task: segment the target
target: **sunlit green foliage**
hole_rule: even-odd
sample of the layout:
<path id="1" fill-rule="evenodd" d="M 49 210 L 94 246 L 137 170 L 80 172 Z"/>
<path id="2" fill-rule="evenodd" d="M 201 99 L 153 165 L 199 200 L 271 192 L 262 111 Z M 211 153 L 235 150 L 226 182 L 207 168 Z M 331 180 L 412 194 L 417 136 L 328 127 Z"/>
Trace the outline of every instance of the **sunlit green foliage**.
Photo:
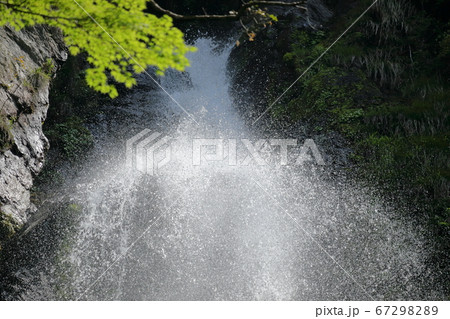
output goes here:
<path id="1" fill-rule="evenodd" d="M 143 72 L 148 66 L 154 66 L 159 74 L 168 68 L 183 70 L 189 63 L 184 54 L 194 49 L 184 44 L 183 33 L 173 26 L 172 19 L 166 16 L 158 17 L 144 12 L 146 5 L 146 0 L 38 0 L 0 0 L 0 26 L 9 25 L 16 29 L 37 24 L 45 24 L 60 28 L 64 35 L 64 39 L 69 48 L 71 54 L 76 55 L 83 51 L 87 52 L 89 62 L 91 66 L 86 73 L 86 79 L 89 85 L 96 90 L 114 97 L 118 95 L 116 88 L 110 81 L 109 76 L 118 82 L 130 87 L 137 83 L 132 74 Z"/>

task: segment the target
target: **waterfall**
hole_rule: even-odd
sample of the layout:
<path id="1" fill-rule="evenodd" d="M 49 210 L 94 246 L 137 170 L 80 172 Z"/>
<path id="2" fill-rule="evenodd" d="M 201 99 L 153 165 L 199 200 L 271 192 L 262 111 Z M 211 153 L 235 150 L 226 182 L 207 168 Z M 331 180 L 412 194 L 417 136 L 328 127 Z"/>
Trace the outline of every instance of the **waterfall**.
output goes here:
<path id="1" fill-rule="evenodd" d="M 153 84 L 149 77 L 141 74 L 138 87 L 111 106 L 108 119 L 95 127 L 96 145 L 90 162 L 77 177 L 67 183 L 71 200 L 80 204 L 81 213 L 60 257 L 48 267 L 52 271 L 25 288 L 24 299 L 139 300 L 356 300 L 433 298 L 432 287 L 427 286 L 427 240 L 420 228 L 403 218 L 395 217 L 394 209 L 373 191 L 334 171 L 331 166 L 308 162 L 303 165 L 281 165 L 280 148 L 265 146 L 260 149 L 261 158 L 269 158 L 265 166 L 249 155 L 245 140 L 255 146 L 258 140 L 279 139 L 282 134 L 261 137 L 255 128 L 249 127 L 237 112 L 230 96 L 226 66 L 231 47 L 220 45 L 210 38 L 200 38 L 194 43 L 199 51 L 189 55 L 191 65 L 184 74 L 172 71 L 158 80 L 166 92 L 149 89 Z M 169 138 L 166 150 L 158 153 L 158 162 L 170 152 L 170 160 L 153 174 L 145 174 L 125 165 L 126 141 L 145 129 Z M 216 146 L 200 146 L 200 165 L 194 165 L 196 151 L 193 140 L 215 140 Z M 41 295 L 45 279 L 51 293 Z M 290 162 L 299 156 L 298 149 L 288 156 Z M 214 157 L 223 147 L 223 156 Z M 229 161 L 236 152 L 236 160 Z M 324 151 L 318 142 L 318 151 Z M 300 147 L 304 141 L 299 138 Z"/>

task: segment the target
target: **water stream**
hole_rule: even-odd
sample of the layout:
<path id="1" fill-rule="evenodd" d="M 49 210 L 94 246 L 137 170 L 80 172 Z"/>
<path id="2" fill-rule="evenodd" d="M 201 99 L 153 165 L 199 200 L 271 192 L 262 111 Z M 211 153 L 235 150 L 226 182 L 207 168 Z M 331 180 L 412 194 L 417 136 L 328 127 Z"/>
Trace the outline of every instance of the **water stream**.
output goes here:
<path id="1" fill-rule="evenodd" d="M 194 42 L 199 51 L 190 55 L 191 66 L 184 75 L 173 71 L 160 79 L 162 87 L 186 110 L 181 109 L 161 90 L 150 89 L 153 81 L 145 75 L 140 76 L 138 87 L 111 106 L 111 113 L 95 127 L 96 143 L 89 165 L 63 187 L 71 202 L 78 204 L 79 210 L 74 227 L 64 233 L 55 260 L 41 260 L 35 265 L 17 272 L 20 283 L 19 295 L 13 298 L 32 299 L 130 300 L 251 300 L 425 299 L 439 298 L 439 292 L 429 285 L 432 274 L 427 265 L 427 240 L 422 230 L 411 222 L 398 216 L 389 204 L 369 189 L 362 187 L 329 165 L 280 165 L 280 152 L 273 148 L 263 148 L 262 155 L 272 155 L 275 159 L 267 165 L 259 165 L 253 157 L 245 166 L 241 162 L 250 154 L 241 140 L 248 139 L 253 145 L 259 138 L 270 139 L 278 136 L 260 136 L 256 128 L 248 126 L 237 112 L 229 92 L 230 82 L 225 69 L 231 46 L 219 45 L 209 38 L 201 38 Z M 125 141 L 144 129 L 170 137 L 171 161 L 152 174 L 144 174 L 125 166 Z M 193 165 L 193 139 L 221 139 L 224 146 L 224 160 L 201 160 L 201 165 Z M 236 143 L 237 163 L 230 166 L 230 146 Z M 201 148 L 212 156 L 217 149 Z M 319 151 L 325 151 L 318 142 Z"/>

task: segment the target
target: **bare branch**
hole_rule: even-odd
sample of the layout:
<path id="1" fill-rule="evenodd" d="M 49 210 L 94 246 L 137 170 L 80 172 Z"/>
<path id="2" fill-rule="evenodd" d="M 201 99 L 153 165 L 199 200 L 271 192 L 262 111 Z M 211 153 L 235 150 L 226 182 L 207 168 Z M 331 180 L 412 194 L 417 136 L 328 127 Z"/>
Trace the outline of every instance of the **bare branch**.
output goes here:
<path id="1" fill-rule="evenodd" d="M 296 2 L 272 1 L 250 1 L 245 3 L 241 6 L 238 11 L 230 11 L 230 13 L 226 15 L 211 15 L 207 14 L 199 15 L 183 15 L 175 13 L 169 10 L 163 8 L 153 0 L 152 0 L 148 2 L 150 8 L 158 12 L 166 15 L 170 17 L 175 20 L 187 21 L 192 20 L 211 20 L 234 21 L 238 21 L 242 17 L 246 15 L 247 9 L 256 6 L 274 6 L 297 7 L 305 11 L 306 11 L 306 7 L 304 6 L 307 2 L 307 0 L 300 1 Z"/>
<path id="2" fill-rule="evenodd" d="M 207 14 L 203 8 L 205 14 L 199 15 L 182 15 L 163 8 L 154 0 L 150 0 L 148 3 L 149 7 L 155 11 L 169 16 L 175 20 L 189 21 L 194 20 L 212 20 L 233 21 L 237 21 L 247 14 L 247 10 L 255 6 L 273 6 L 296 7 L 305 11 L 308 9 L 304 6 L 308 1 L 306 0 L 294 2 L 274 1 L 259 1 L 255 0 L 244 3 L 237 11 L 230 11 L 230 13 L 225 15 L 215 15 Z M 27 14 L 40 16 L 47 19 L 59 20 L 76 21 L 82 20 L 84 19 L 59 16 L 53 16 L 32 12 L 23 7 L 19 4 L 14 4 L 2 1 L 0 1 L 0 4 L 12 9 L 17 12 Z"/>
<path id="3" fill-rule="evenodd" d="M 307 0 L 295 2 L 274 1 L 258 1 L 254 0 L 256 1 L 251 1 L 243 4 L 241 8 L 240 9 L 244 10 L 250 7 L 258 5 L 267 6 L 279 6 L 284 7 L 282 6 L 289 7 L 298 7 L 306 11 L 306 7 L 303 6 L 307 4 Z"/>

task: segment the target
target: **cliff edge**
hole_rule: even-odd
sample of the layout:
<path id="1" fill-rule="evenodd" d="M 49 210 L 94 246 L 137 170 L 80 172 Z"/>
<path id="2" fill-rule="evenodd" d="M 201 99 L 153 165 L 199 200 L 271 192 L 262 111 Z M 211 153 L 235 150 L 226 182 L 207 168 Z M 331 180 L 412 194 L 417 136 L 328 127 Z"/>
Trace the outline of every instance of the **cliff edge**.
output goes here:
<path id="1" fill-rule="evenodd" d="M 0 242 L 6 240 L 29 219 L 36 209 L 30 200 L 30 192 L 33 182 L 33 177 L 41 171 L 44 163 L 44 152 L 50 146 L 42 130 L 42 125 L 45 121 L 49 104 L 49 93 L 50 83 L 60 63 L 67 59 L 67 53 L 61 32 L 57 29 L 40 26 L 35 26 L 18 31 L 5 27 L 0 29 L 0 177 Z"/>

